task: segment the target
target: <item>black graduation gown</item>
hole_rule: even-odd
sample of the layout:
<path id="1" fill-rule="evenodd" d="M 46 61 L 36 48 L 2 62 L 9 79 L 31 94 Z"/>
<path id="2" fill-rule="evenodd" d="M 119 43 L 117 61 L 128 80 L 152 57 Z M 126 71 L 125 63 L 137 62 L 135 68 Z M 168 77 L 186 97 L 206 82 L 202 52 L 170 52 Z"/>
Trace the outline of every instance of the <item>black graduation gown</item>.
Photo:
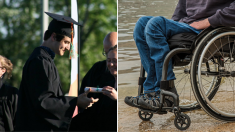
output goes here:
<path id="1" fill-rule="evenodd" d="M 42 47 L 37 47 L 33 52 L 29 58 L 24 66 L 23 70 L 22 79 L 20 87 L 19 92 L 18 110 L 16 114 L 16 126 L 15 130 L 18 131 L 67 131 L 69 127 L 72 117 L 77 101 L 77 97 L 72 97 L 64 96 L 61 89 L 61 85 L 59 75 L 52 58 L 51 57 L 46 50 L 41 48 Z"/>
<path id="2" fill-rule="evenodd" d="M 73 118 L 70 127 L 70 131 L 117 131 L 117 101 L 115 101 L 106 96 L 101 93 L 90 93 L 89 92 L 88 97 L 99 98 L 98 102 L 93 104 L 93 106 L 89 108 L 84 110 L 78 109 L 82 111 L 78 115 Z M 80 93 L 83 93 L 86 86 L 95 87 L 100 86 L 98 87 L 110 86 L 114 87 L 115 83 L 115 79 L 106 68 L 106 60 L 95 63 L 92 68 L 91 68 L 83 79 L 80 91 Z"/>
<path id="3" fill-rule="evenodd" d="M 18 89 L 14 87 L 13 87 L 3 84 L 0 90 L 0 131 L 12 131 L 14 130 L 15 122 L 15 116 L 17 108 L 18 94 Z"/>

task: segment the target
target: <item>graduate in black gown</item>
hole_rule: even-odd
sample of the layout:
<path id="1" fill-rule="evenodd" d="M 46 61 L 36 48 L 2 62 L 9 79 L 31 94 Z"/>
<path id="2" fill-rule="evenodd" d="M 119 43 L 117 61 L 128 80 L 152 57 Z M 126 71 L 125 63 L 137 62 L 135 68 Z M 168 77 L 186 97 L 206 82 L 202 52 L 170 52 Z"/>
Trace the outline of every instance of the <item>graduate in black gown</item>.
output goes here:
<path id="1" fill-rule="evenodd" d="M 4 83 L 6 79 L 10 79 L 12 70 L 13 69 L 13 65 L 10 60 L 5 57 L 0 55 L 0 131 L 12 131 L 14 130 L 15 122 L 15 114 L 17 109 L 18 93 L 18 89 L 14 87 L 7 85 Z"/>
<path id="2" fill-rule="evenodd" d="M 86 98 L 89 91 L 77 97 L 73 97 L 65 96 L 62 92 L 62 87 L 60 82 L 60 78 L 56 67 L 54 61 L 55 54 L 62 56 L 67 51 L 70 49 L 71 37 L 72 39 L 74 35 L 73 28 L 73 24 L 79 24 L 69 17 L 62 16 L 57 14 L 47 13 L 51 17 L 53 18 L 48 27 L 48 29 L 45 33 L 44 37 L 44 41 L 42 45 L 34 49 L 34 50 L 25 64 L 23 70 L 22 79 L 19 91 L 19 98 L 16 116 L 16 131 L 68 131 L 71 120 L 76 106 L 86 108 L 94 103 L 98 101 L 92 98 Z"/>
<path id="3" fill-rule="evenodd" d="M 80 109 L 80 113 L 72 119 L 71 125 L 70 127 L 70 131 L 117 131 L 117 75 L 117 56 L 115 57 L 117 54 L 116 49 L 113 49 L 110 53 L 110 55 L 114 55 L 111 57 L 113 58 L 109 58 L 108 53 L 109 49 L 117 44 L 117 33 L 115 32 L 110 32 L 105 38 L 103 44 L 104 42 L 104 55 L 108 56 L 107 57 L 107 60 L 96 62 L 88 72 L 83 79 L 82 84 L 80 90 L 80 94 L 84 92 L 84 88 L 87 87 L 97 87 L 103 88 L 103 93 L 90 93 L 89 92 L 88 97 L 100 98 L 98 99 L 100 100 L 91 107 L 87 109 L 83 110 Z"/>

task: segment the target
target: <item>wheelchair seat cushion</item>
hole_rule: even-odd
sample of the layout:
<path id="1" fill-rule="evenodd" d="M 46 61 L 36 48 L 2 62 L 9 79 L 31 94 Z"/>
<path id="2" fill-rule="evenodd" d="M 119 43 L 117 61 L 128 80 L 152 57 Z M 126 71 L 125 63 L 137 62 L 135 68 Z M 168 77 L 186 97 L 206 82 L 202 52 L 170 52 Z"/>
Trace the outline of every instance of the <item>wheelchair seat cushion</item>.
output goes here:
<path id="1" fill-rule="evenodd" d="M 170 50 L 177 48 L 191 48 L 191 47 L 193 43 L 193 42 L 197 36 L 197 34 L 195 33 L 179 33 L 181 34 L 177 34 L 173 36 L 169 39 L 168 38 L 168 42 Z"/>

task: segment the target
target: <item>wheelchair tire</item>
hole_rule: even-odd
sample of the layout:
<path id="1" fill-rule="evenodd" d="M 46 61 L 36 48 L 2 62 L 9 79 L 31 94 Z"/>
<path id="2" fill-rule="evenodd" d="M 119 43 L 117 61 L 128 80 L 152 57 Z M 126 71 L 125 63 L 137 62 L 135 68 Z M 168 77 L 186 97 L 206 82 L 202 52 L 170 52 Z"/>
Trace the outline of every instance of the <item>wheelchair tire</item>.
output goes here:
<path id="1" fill-rule="evenodd" d="M 141 120 L 142 119 L 144 121 L 148 121 L 153 117 L 153 113 L 145 112 L 140 110 L 138 114 Z"/>
<path id="2" fill-rule="evenodd" d="M 235 121 L 235 111 L 233 110 L 235 107 L 235 99 L 234 94 L 235 90 L 231 88 L 232 90 L 228 90 L 231 84 L 235 78 L 231 76 L 235 76 L 233 73 L 235 70 L 235 59 L 232 53 L 235 51 L 234 41 L 235 43 L 235 32 L 230 30 L 230 31 L 226 30 L 223 28 L 217 28 L 206 35 L 199 43 L 193 55 L 191 68 L 190 75 L 193 91 L 197 101 L 206 113 L 207 113 L 214 118 L 219 120 L 226 121 Z M 205 91 L 209 85 L 214 88 L 209 91 Z M 210 82 L 205 78 L 213 78 L 213 82 Z M 225 86 L 225 81 L 226 84 L 230 83 L 229 87 Z M 234 47 L 231 52 L 231 46 L 234 46 Z M 227 95 L 232 95 L 232 98 Z M 209 65 L 209 68 L 206 66 Z"/>

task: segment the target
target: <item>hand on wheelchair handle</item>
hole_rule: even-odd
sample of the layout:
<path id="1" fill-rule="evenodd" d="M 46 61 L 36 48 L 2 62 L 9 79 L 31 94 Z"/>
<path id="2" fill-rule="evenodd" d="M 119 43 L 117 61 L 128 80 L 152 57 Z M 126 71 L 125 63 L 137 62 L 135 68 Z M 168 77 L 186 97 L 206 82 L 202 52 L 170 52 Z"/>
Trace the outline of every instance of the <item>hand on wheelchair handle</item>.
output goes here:
<path id="1" fill-rule="evenodd" d="M 200 30 L 203 29 L 207 28 L 211 25 L 210 24 L 208 20 L 208 18 L 197 22 L 195 22 L 191 23 L 190 26 L 195 28 L 196 29 Z"/>

